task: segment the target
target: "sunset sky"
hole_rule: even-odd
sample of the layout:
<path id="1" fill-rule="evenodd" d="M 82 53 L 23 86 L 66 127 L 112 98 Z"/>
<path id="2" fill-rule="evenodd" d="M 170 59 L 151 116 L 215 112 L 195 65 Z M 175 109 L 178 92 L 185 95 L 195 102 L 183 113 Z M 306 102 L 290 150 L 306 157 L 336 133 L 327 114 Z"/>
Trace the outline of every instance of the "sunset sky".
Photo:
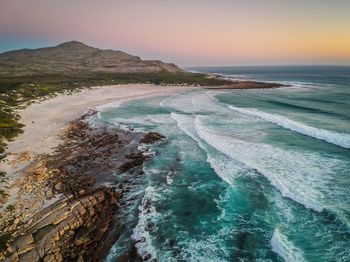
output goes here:
<path id="1" fill-rule="evenodd" d="M 146 59 L 159 59 L 183 66 L 224 65 L 298 64 L 350 64 L 350 0 L 145 0 L 0 0 L 0 52 L 27 47 L 32 48 L 55 45 L 70 40 L 77 40 L 96 47 L 122 50 Z"/>

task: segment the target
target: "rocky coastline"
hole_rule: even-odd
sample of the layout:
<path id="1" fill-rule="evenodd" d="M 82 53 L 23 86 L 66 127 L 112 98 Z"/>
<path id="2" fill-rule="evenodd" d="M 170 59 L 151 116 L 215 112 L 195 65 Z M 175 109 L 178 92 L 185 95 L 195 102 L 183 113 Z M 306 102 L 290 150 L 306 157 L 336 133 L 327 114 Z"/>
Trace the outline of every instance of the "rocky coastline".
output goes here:
<path id="1" fill-rule="evenodd" d="M 0 214 L 0 242 L 0 260 L 9 261 L 102 261 L 107 255 L 111 247 L 121 234 L 122 228 L 118 221 L 118 214 L 123 205 L 123 194 L 127 192 L 134 177 L 144 175 L 141 167 L 143 163 L 151 158 L 140 145 L 153 144 L 165 138 L 161 134 L 152 132 L 147 134 L 126 130 L 122 130 L 115 126 L 103 124 L 97 120 L 96 111 L 91 111 L 85 115 L 69 123 L 64 130 L 61 136 L 62 142 L 52 154 L 35 156 L 22 171 L 24 175 L 11 186 L 19 188 L 15 201 Z M 123 255 L 120 260 L 128 261 L 137 259 L 137 254 L 132 251 Z M 120 179 L 120 174 L 127 174 L 128 179 Z M 26 161 L 33 156 L 24 155 L 22 160 Z"/>

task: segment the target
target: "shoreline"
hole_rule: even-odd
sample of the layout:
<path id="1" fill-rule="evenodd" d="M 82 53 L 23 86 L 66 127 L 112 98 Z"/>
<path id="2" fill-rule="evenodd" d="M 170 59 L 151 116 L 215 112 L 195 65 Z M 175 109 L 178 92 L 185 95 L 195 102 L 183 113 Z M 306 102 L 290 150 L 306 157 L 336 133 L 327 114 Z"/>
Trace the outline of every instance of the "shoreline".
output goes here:
<path id="1" fill-rule="evenodd" d="M 197 89 L 200 87 L 186 86 L 161 86 L 150 84 L 130 84 L 126 85 L 118 85 L 98 86 L 84 89 L 79 92 L 71 94 L 62 94 L 39 101 L 35 101 L 26 108 L 16 111 L 21 117 L 21 121 L 24 125 L 22 134 L 18 135 L 13 141 L 7 141 L 6 157 L 0 161 L 0 170 L 7 173 L 7 179 L 12 179 L 14 175 L 21 172 L 35 156 L 45 154 L 51 153 L 53 148 L 59 145 L 61 140 L 59 135 L 69 122 L 85 114 L 91 109 L 111 103 L 120 103 L 154 96 L 169 95 L 179 92 Z M 0 182 L 0 189 L 2 188 Z"/>
<path id="2" fill-rule="evenodd" d="M 81 116 L 91 109 L 114 102 L 121 103 L 133 100 L 138 99 L 161 95 L 166 95 L 181 91 L 186 91 L 200 87 L 180 86 L 160 86 L 149 84 L 131 84 L 129 85 L 120 85 L 98 86 L 89 88 L 73 94 L 58 94 L 57 96 L 33 103 L 26 108 L 17 111 L 21 117 L 21 122 L 25 125 L 23 129 L 24 132 L 11 141 L 7 143 L 7 152 L 11 153 L 30 149 L 34 153 L 39 154 L 48 153 L 51 149 L 57 145 L 59 141 L 58 136 L 60 130 L 69 122 Z"/>
<path id="3" fill-rule="evenodd" d="M 119 202 L 122 201 L 123 190 L 128 188 L 128 181 L 112 188 L 120 187 L 117 195 L 104 185 L 111 179 L 110 175 L 104 177 L 108 180 L 96 182 L 96 177 L 84 178 L 89 183 L 82 185 L 78 184 L 78 175 L 69 171 L 64 171 L 64 162 L 75 169 L 81 167 L 81 162 L 87 160 L 89 165 L 94 162 L 97 157 L 102 157 L 98 166 L 90 168 L 98 173 L 102 170 L 100 165 L 110 166 L 111 159 L 99 155 L 91 160 L 90 154 L 86 155 L 86 141 L 81 141 L 80 132 L 91 131 L 87 141 L 99 140 L 96 134 L 106 136 L 113 143 L 119 144 L 119 167 L 114 166 L 120 174 L 131 171 L 135 176 L 139 175 L 138 166 L 149 159 L 135 146 L 148 140 L 144 138 L 149 134 L 142 134 L 119 130 L 115 127 L 113 133 L 122 140 L 116 141 L 102 130 L 94 131 L 92 127 L 79 124 L 83 120 L 99 112 L 90 110 L 108 107 L 109 104 L 120 104 L 124 102 L 155 96 L 169 95 L 191 90 L 204 90 L 208 87 L 182 86 L 162 86 L 147 84 L 140 84 L 136 85 L 123 85 L 94 87 L 71 94 L 60 94 L 55 97 L 35 102 L 24 109 L 16 111 L 21 115 L 21 121 L 24 125 L 23 133 L 8 143 L 7 155 L 1 162 L 1 169 L 7 173 L 6 182 L 1 184 L 7 186 L 8 196 L 0 202 L 2 212 L 0 222 L 8 221 L 1 229 L 6 230 L 9 243 L 15 243 L 14 247 L 5 243 L 7 249 L 7 255 L 22 256 L 22 254 L 40 256 L 37 244 L 38 240 L 31 237 L 44 229 L 32 224 L 38 216 L 53 216 L 59 217 L 68 212 L 60 208 L 55 211 L 50 210 L 61 205 L 80 205 L 87 198 L 94 202 L 100 199 L 105 206 L 117 211 Z M 100 210 L 97 206 L 90 206 L 91 213 L 89 219 L 95 220 L 94 216 L 95 212 L 99 213 L 114 225 L 118 222 L 113 220 L 113 216 L 108 208 Z M 50 220 L 44 223 L 59 225 L 67 220 L 75 224 L 75 220 L 68 215 L 58 222 Z M 151 134 L 151 143 L 163 138 L 161 134 Z M 76 124 L 81 125 L 81 129 L 74 129 L 73 136 L 66 132 Z M 132 140 L 134 144 L 131 151 L 125 151 L 126 146 Z M 68 180 L 60 180 L 61 176 L 71 173 Z M 18 236 L 25 234 L 29 238 L 24 240 Z M 57 157 L 56 164 L 52 165 L 53 156 Z M 66 187 L 67 181 L 75 186 Z M 73 162 L 67 162 L 71 157 L 75 158 Z M 26 210 L 28 204 L 32 207 L 30 211 Z M 71 151 L 67 150 L 73 145 L 75 149 Z M 102 149 L 99 144 L 94 150 Z M 80 155 L 84 155 L 86 159 L 80 159 Z M 61 241 L 61 237 L 56 237 L 57 241 Z M 76 233 L 69 232 L 73 237 Z M 224 89 L 238 89 L 234 87 Z M 108 242 L 115 241 L 108 238 Z M 156 138 L 153 142 L 152 135 Z M 97 245 L 102 243 L 93 242 Z M 113 149 L 109 147 L 108 152 Z M 87 168 L 85 172 L 90 173 Z M 107 228 L 111 229 L 109 223 Z M 0 260 L 2 254 L 0 249 Z M 79 227 L 85 224 L 81 223 Z M 4 243 L 0 243 L 4 247 Z"/>
<path id="4" fill-rule="evenodd" d="M 24 133 L 8 144 L 7 155 L 1 162 L 1 170 L 7 172 L 6 181 L 2 180 L 2 187 L 6 189 L 7 196 L 2 195 L 0 219 L 1 228 L 0 243 L 0 259 L 28 259 L 45 257 L 59 261 L 68 256 L 65 250 L 73 252 L 75 258 L 81 258 L 77 250 L 85 253 L 86 257 L 97 257 L 88 251 L 92 243 L 102 251 L 101 255 L 106 256 L 109 249 L 105 247 L 114 243 L 119 230 L 113 230 L 112 225 L 116 225 L 117 207 L 123 204 L 123 191 L 128 189 L 129 183 L 141 173 L 138 167 L 149 158 L 137 145 L 153 143 L 163 138 L 160 134 L 145 134 L 122 130 L 116 128 L 94 127 L 86 119 L 93 116 L 97 119 L 97 106 L 119 103 L 155 96 L 170 95 L 196 88 L 187 86 L 159 86 L 143 85 L 125 85 L 97 87 L 86 89 L 81 92 L 68 95 L 63 94 L 34 103 L 19 112 L 25 125 Z M 125 173 L 133 174 L 129 182 L 115 184 L 115 174 Z M 107 220 L 102 231 L 95 231 L 98 219 L 97 214 Z M 43 240 L 50 243 L 45 249 L 52 250 L 50 254 L 41 254 Z M 83 236 L 89 231 L 100 236 L 96 242 L 90 233 L 89 240 L 85 241 Z M 68 243 L 62 235 L 69 234 L 71 237 Z M 65 247 L 59 252 L 55 251 L 60 244 Z M 103 179 L 95 177 L 95 174 L 105 174 Z M 112 181 L 112 188 L 105 185 Z M 90 231 L 85 230 L 84 227 L 91 227 Z M 37 237 L 45 233 L 45 238 Z M 105 149 L 105 154 L 100 153 Z M 110 169 L 115 171 L 110 174 Z M 67 210 L 64 206 L 71 207 Z"/>

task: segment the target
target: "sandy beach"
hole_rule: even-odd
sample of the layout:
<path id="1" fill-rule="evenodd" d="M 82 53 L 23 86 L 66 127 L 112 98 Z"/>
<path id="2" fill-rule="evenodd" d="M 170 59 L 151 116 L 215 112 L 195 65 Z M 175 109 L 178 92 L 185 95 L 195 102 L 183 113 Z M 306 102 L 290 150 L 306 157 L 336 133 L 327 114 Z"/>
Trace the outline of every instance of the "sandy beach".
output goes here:
<path id="1" fill-rule="evenodd" d="M 24 133 L 12 141 L 8 143 L 8 153 L 18 153 L 22 151 L 30 151 L 35 154 L 49 153 L 51 149 L 59 143 L 58 135 L 61 129 L 70 121 L 80 116 L 89 110 L 108 103 L 117 102 L 123 102 L 146 97 L 169 94 L 183 91 L 191 89 L 191 87 L 171 86 L 162 86 L 142 84 L 134 84 L 132 85 L 122 85 L 93 87 L 74 94 L 64 95 L 62 94 L 55 97 L 47 99 L 43 101 L 34 103 L 23 110 L 17 111 L 21 116 L 21 123 L 25 124 Z"/>

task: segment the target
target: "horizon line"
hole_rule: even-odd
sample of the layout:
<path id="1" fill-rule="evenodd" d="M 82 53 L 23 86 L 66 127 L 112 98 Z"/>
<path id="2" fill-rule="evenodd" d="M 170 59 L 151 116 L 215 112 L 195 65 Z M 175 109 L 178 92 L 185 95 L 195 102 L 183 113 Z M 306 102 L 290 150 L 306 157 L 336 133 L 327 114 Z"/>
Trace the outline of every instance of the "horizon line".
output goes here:
<path id="1" fill-rule="evenodd" d="M 145 59 L 146 60 L 158 59 L 168 63 L 174 63 L 178 66 L 182 68 L 207 68 L 240 67 L 314 67 L 318 67 L 316 66 L 323 67 L 329 66 L 340 67 L 350 67 L 350 62 L 344 62 L 334 63 L 330 62 L 320 63 L 301 63 L 303 62 L 297 63 L 289 62 L 283 63 L 247 63 L 237 64 L 213 65 L 184 65 L 176 63 L 172 61 L 165 61 L 158 57 L 159 58 Z M 120 51 L 125 52 L 132 55 L 142 57 L 140 58 L 144 59 L 142 55 L 134 54 L 133 52 L 125 51 L 120 49 L 112 48 L 106 48 L 94 46 L 93 44 L 87 43 L 83 41 L 77 40 L 69 40 L 67 41 L 55 41 L 56 43 L 51 45 L 48 42 L 47 45 L 36 45 L 36 47 L 26 47 L 14 49 L 0 50 L 0 55 L 8 52 L 24 50 L 32 50 L 44 48 L 56 47 L 63 44 L 71 42 L 77 42 L 81 43 L 90 47 L 97 48 L 103 50 L 107 50 Z"/>
<path id="2" fill-rule="evenodd" d="M 329 63 L 301 64 L 303 63 L 297 64 L 291 64 L 285 63 L 287 64 L 246 64 L 226 65 L 203 65 L 205 66 L 180 65 L 180 67 L 189 68 L 209 68 L 238 67 L 325 67 L 329 66 L 346 67 L 350 67 L 350 63 L 345 63 L 347 64 L 341 63 Z"/>

